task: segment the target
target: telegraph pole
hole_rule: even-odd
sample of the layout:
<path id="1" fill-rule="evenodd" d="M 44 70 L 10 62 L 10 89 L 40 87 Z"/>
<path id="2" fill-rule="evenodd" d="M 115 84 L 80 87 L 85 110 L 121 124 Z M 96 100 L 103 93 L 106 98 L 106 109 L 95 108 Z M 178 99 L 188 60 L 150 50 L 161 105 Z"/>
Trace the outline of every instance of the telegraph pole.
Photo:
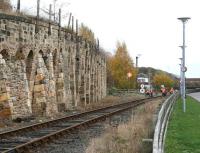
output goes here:
<path id="1" fill-rule="evenodd" d="M 181 46 L 182 50 L 182 64 L 180 65 L 182 65 L 181 69 L 182 73 L 181 77 L 182 75 L 181 79 L 182 87 L 182 94 L 183 108 L 183 112 L 186 112 L 186 101 L 185 103 L 186 98 L 185 79 L 185 73 L 187 70 L 187 68 L 185 66 L 185 47 L 186 49 L 185 42 L 185 26 L 186 22 L 191 18 L 188 17 L 180 17 L 182 18 L 178 18 L 178 20 L 182 21 L 183 25 L 183 45 Z"/>

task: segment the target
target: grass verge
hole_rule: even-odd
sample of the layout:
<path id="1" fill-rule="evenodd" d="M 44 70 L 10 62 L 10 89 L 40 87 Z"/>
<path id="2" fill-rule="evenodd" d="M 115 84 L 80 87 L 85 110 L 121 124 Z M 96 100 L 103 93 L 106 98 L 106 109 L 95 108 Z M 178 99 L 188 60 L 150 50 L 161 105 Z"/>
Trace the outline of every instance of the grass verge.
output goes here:
<path id="1" fill-rule="evenodd" d="M 175 105 L 171 118 L 168 125 L 168 129 L 165 144 L 165 152 L 168 153 L 200 153 L 200 103 L 198 102 L 194 99 L 190 97 L 187 97 L 186 102 L 187 110 L 186 108 L 186 113 L 182 113 L 182 102 L 179 98 Z"/>

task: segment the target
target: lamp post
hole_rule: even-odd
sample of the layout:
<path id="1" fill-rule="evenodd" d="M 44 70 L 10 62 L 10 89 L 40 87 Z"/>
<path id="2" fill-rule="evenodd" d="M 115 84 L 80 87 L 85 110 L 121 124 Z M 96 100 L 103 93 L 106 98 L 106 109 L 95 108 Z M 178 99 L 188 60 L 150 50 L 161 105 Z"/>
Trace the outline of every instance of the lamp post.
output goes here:
<path id="1" fill-rule="evenodd" d="M 185 93 L 186 95 L 185 88 L 185 73 L 187 69 L 185 66 L 185 47 L 186 49 L 185 42 L 185 26 L 186 22 L 191 18 L 188 17 L 180 17 L 182 18 L 178 18 L 178 20 L 182 21 L 183 25 L 183 45 L 179 47 L 183 48 L 182 49 L 182 60 L 181 64 L 182 62 L 181 67 L 182 74 L 181 77 L 182 89 L 182 93 L 183 107 L 183 112 L 186 112 L 186 105 L 185 100 L 186 96 Z"/>

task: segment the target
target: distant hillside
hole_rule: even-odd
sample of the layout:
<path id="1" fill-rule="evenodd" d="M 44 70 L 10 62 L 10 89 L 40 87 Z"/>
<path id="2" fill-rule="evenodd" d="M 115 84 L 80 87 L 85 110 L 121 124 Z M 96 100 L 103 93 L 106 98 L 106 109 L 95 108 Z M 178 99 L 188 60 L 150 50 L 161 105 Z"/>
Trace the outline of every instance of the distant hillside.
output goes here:
<path id="1" fill-rule="evenodd" d="M 139 67 L 139 73 L 143 73 L 148 75 L 150 72 L 151 80 L 153 78 L 155 74 L 160 73 L 165 73 L 172 77 L 173 79 L 177 79 L 178 77 L 175 75 L 162 70 L 157 69 L 150 67 Z"/>

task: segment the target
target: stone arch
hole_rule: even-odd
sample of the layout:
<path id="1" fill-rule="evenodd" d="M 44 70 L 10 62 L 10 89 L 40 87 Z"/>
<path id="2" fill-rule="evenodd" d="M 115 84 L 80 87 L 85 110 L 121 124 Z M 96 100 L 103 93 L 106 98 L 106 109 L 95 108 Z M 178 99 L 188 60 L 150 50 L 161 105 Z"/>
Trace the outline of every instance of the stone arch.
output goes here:
<path id="1" fill-rule="evenodd" d="M 47 69 L 48 71 L 49 69 L 48 58 L 47 54 L 46 56 L 42 50 L 40 50 L 38 54 L 39 54 L 39 57 L 43 57 L 42 58 Z"/>
<path id="2" fill-rule="evenodd" d="M 10 60 L 10 56 L 8 52 L 8 50 L 4 49 L 1 51 L 0 52 L 0 53 L 5 61 Z"/>
<path id="3" fill-rule="evenodd" d="M 12 110 L 10 104 L 9 105 L 10 99 L 10 90 L 8 90 L 8 85 L 9 87 L 8 81 L 7 70 L 8 68 L 5 62 L 4 57 L 5 59 L 5 55 L 4 53 L 6 52 L 3 52 L 3 56 L 4 55 L 3 57 L 0 51 L 0 119 L 5 118 L 10 118 L 12 113 Z"/>
<path id="4" fill-rule="evenodd" d="M 34 57 L 33 51 L 31 50 L 28 55 L 26 59 L 26 75 L 28 80 L 30 81 L 32 69 Z"/>
<path id="5" fill-rule="evenodd" d="M 56 73 L 57 75 L 57 71 L 58 59 L 58 52 L 56 48 L 53 53 L 53 67 L 55 76 L 57 76 Z"/>
<path id="6" fill-rule="evenodd" d="M 63 55 L 62 48 L 61 48 L 59 53 L 58 64 L 60 64 L 59 69 L 59 73 L 62 73 L 63 71 L 63 67 L 61 66 L 63 63 Z"/>
<path id="7" fill-rule="evenodd" d="M 37 55 L 36 62 L 36 68 L 34 78 L 34 85 L 33 83 L 34 88 L 33 92 L 32 109 L 33 115 L 37 115 L 42 116 L 46 114 L 47 107 L 47 103 L 46 105 L 48 99 L 46 90 L 48 85 L 46 85 L 48 76 L 46 76 L 47 74 L 45 65 L 44 54 L 42 50 L 40 50 Z"/>
<path id="8" fill-rule="evenodd" d="M 68 50 L 68 57 L 67 55 L 68 66 L 70 66 L 70 61 L 71 61 L 70 57 L 71 53 L 71 47 L 69 47 Z"/>
<path id="9" fill-rule="evenodd" d="M 17 51 L 15 55 L 15 59 L 18 60 L 24 60 L 25 58 L 25 56 L 22 50 L 21 49 Z"/>
<path id="10" fill-rule="evenodd" d="M 38 50 L 40 51 L 38 53 L 39 57 L 43 57 L 44 54 L 42 50 Z"/>
<path id="11" fill-rule="evenodd" d="M 56 48 L 53 53 L 53 64 L 54 66 L 57 65 L 57 53 L 58 55 L 57 50 Z"/>

